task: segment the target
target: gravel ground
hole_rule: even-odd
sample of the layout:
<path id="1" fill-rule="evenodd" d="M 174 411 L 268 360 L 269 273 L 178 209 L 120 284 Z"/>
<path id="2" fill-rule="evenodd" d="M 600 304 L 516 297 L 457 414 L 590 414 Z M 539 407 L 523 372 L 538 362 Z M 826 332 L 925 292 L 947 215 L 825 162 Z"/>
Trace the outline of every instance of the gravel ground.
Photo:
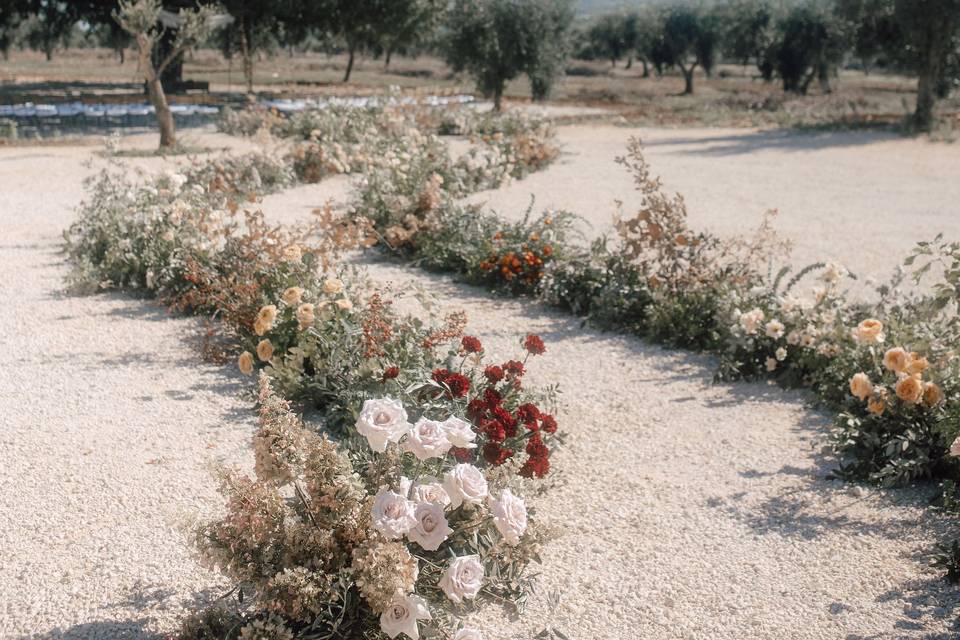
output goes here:
<path id="1" fill-rule="evenodd" d="M 491 638 L 528 639 L 549 625 L 577 640 L 608 638 L 955 638 L 957 593 L 923 565 L 927 552 L 948 524 L 924 507 L 931 489 L 888 491 L 851 487 L 825 479 L 829 468 L 819 454 L 828 418 L 804 408 L 803 397 L 765 385 L 711 385 L 712 362 L 708 358 L 654 348 L 634 339 L 582 329 L 578 321 L 524 301 L 496 299 L 447 279 L 384 263 L 365 263 L 379 281 L 421 281 L 451 307 L 467 309 L 475 332 L 496 357 L 511 355 L 525 332 L 538 332 L 548 341 L 548 354 L 531 362 L 531 384 L 559 383 L 565 392 L 559 417 L 569 443 L 554 459 L 561 483 L 536 503 L 539 515 L 563 529 L 564 535 L 545 550 L 539 589 L 518 621 L 493 608 L 476 619 Z M 201 364 L 184 338 L 197 324 L 170 318 L 151 305 L 122 296 L 66 297 L 58 293 L 64 268 L 56 251 L 60 232 L 72 219 L 89 148 L 0 149 L 0 183 L 17 185 L 0 193 L 0 218 L 8 231 L 0 245 L 0 264 L 18 277 L 0 280 L 0 289 L 13 304 L 0 308 L 13 365 L 0 370 L 0 397 L 16 408 L 2 418 L 0 492 L 0 637 L 132 638 L 170 629 L 187 606 L 224 588 L 217 578 L 197 566 L 184 539 L 183 523 L 210 513 L 218 503 L 207 467 L 211 459 L 247 462 L 252 415 L 238 391 L 245 387 L 230 372 Z M 329 197 L 342 200 L 345 182 L 331 181 L 267 198 L 265 210 L 277 219 L 294 219 Z M 929 194 L 928 208 L 937 209 L 946 187 Z M 859 215 L 875 215 L 866 202 Z"/>
<path id="2" fill-rule="evenodd" d="M 960 178 L 960 146 L 886 134 L 858 132 L 803 133 L 781 130 L 712 129 L 636 129 L 621 127 L 570 126 L 558 129 L 563 156 L 551 166 L 503 189 L 473 195 L 470 201 L 485 202 L 506 218 L 520 218 L 534 194 L 537 208 L 565 209 L 584 217 L 588 236 L 611 232 L 616 199 L 622 201 L 625 214 L 632 214 L 640 204 L 630 175 L 613 160 L 623 154 L 630 135 L 640 137 L 655 175 L 661 175 L 668 190 L 680 192 L 686 199 L 691 227 L 730 236 L 755 229 L 765 211 L 777 208 L 776 228 L 794 244 L 793 263 L 801 266 L 821 260 L 839 260 L 857 274 L 885 280 L 918 241 L 929 240 L 942 231 L 948 239 L 960 239 Z"/>

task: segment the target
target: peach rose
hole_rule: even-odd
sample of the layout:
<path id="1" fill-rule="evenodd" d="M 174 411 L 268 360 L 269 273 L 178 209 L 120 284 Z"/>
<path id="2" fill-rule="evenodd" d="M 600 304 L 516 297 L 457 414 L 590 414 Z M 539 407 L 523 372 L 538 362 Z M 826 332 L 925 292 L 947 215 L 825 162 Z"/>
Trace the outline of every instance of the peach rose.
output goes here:
<path id="1" fill-rule="evenodd" d="M 336 304 L 340 309 L 345 310 L 349 310 L 353 308 L 352 302 L 348 298 L 344 298 L 336 300 Z"/>
<path id="2" fill-rule="evenodd" d="M 943 393 L 939 386 L 931 381 L 924 384 L 923 393 L 923 402 L 929 407 L 933 407 L 939 404 L 943 401 Z"/>
<path id="3" fill-rule="evenodd" d="M 249 351 L 245 351 L 238 357 L 238 366 L 241 372 L 245 375 L 251 375 L 254 369 L 254 361 L 253 356 Z"/>
<path id="4" fill-rule="evenodd" d="M 851 377 L 849 385 L 851 394 L 863 401 L 873 394 L 873 385 L 869 377 L 866 373 L 860 372 Z"/>
<path id="5" fill-rule="evenodd" d="M 910 355 L 901 347 L 897 347 L 887 350 L 883 357 L 883 363 L 886 368 L 897 373 L 901 373 L 905 371 L 910 362 Z"/>
<path id="6" fill-rule="evenodd" d="M 272 328 L 277 316 L 277 309 L 275 305 L 265 305 L 259 310 L 257 318 L 254 324 L 255 333 L 259 336 L 263 335 Z"/>
<path id="7" fill-rule="evenodd" d="M 880 343 L 884 342 L 883 324 L 878 320 L 870 318 L 859 323 L 853 333 L 856 340 L 861 344 Z"/>
<path id="8" fill-rule="evenodd" d="M 924 391 L 923 384 L 919 378 L 912 376 L 903 376 L 897 383 L 895 387 L 895 391 L 898 398 L 907 403 L 914 404 L 918 402 L 922 399 Z"/>
<path id="9" fill-rule="evenodd" d="M 343 291 L 344 286 L 341 280 L 334 278 L 330 278 L 323 281 L 322 289 L 325 294 L 332 295 L 338 294 Z"/>
<path id="10" fill-rule="evenodd" d="M 257 344 L 256 351 L 258 358 L 262 361 L 268 361 L 271 359 L 275 349 L 269 339 L 263 339 Z"/>
<path id="11" fill-rule="evenodd" d="M 906 368 L 906 372 L 911 375 L 918 375 L 923 373 L 929 366 L 928 359 L 914 352 L 910 354 L 910 360 Z"/>
<path id="12" fill-rule="evenodd" d="M 879 416 L 884 412 L 886 405 L 885 394 L 877 394 L 872 396 L 871 396 L 867 403 L 867 409 L 872 415 Z"/>

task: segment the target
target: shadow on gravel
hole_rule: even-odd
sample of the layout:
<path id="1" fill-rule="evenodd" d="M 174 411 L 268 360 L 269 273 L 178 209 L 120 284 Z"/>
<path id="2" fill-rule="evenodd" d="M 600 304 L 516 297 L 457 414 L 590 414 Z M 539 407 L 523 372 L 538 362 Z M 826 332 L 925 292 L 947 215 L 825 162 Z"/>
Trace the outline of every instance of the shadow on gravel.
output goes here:
<path id="1" fill-rule="evenodd" d="M 803 152 L 816 151 L 839 147 L 849 147 L 860 146 L 897 139 L 902 136 L 891 133 L 866 132 L 862 131 L 832 131 L 814 132 L 779 129 L 775 130 L 764 130 L 741 134 L 706 137 L 683 137 L 644 141 L 645 147 L 664 147 L 674 145 L 705 145 L 692 149 L 679 150 L 679 154 L 695 156 L 726 156 L 748 154 L 766 150 L 774 150 Z"/>
<path id="2" fill-rule="evenodd" d="M 63 629 L 55 629 L 41 634 L 21 635 L 19 640 L 151 640 L 163 638 L 162 634 L 146 630 L 151 621 L 148 617 L 134 620 L 122 621 L 100 621 L 84 623 Z"/>

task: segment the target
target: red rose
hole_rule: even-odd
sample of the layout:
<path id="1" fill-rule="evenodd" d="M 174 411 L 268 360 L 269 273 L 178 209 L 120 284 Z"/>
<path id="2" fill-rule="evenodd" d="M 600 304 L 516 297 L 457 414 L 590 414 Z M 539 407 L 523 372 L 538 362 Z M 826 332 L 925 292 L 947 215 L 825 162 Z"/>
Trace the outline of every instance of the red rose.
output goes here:
<path id="1" fill-rule="evenodd" d="M 478 338 L 471 336 L 464 336 L 461 341 L 461 345 L 464 352 L 469 353 L 480 353 L 483 349 L 480 341 Z"/>
<path id="2" fill-rule="evenodd" d="M 490 442 L 483 446 L 483 457 L 488 463 L 494 466 L 502 465 L 506 460 L 513 456 L 514 452 L 509 449 L 501 447 L 499 444 Z"/>
<path id="3" fill-rule="evenodd" d="M 400 373 L 399 367 L 391 366 L 384 371 L 383 376 L 383 381 L 394 379 L 398 377 Z"/>
<path id="4" fill-rule="evenodd" d="M 506 430 L 503 424 L 495 420 L 484 421 L 481 426 L 481 430 L 491 442 L 502 442 L 507 437 Z"/>
<path id="5" fill-rule="evenodd" d="M 452 447 L 450 450 L 451 453 L 456 460 L 460 462 L 468 462 L 473 460 L 473 450 L 464 448 L 456 447 Z"/>
<path id="6" fill-rule="evenodd" d="M 518 420 L 526 424 L 535 423 L 540 417 L 540 412 L 537 406 L 531 403 L 527 403 L 519 406 L 516 410 L 516 416 Z"/>
<path id="7" fill-rule="evenodd" d="M 481 398 L 478 397 L 471 400 L 470 401 L 467 406 L 467 414 L 474 417 L 480 417 L 486 414 L 487 408 L 485 401 Z"/>
<path id="8" fill-rule="evenodd" d="M 543 340 L 538 336 L 530 333 L 526 338 L 523 344 L 524 348 L 532 355 L 542 355 L 546 350 Z"/>
<path id="9" fill-rule="evenodd" d="M 524 375 L 525 371 L 524 367 L 522 362 L 516 361 L 511 360 L 503 364 L 503 369 L 509 374 L 516 377 L 520 377 Z"/>
<path id="10" fill-rule="evenodd" d="M 447 378 L 450 374 L 450 371 L 444 368 L 437 368 L 432 373 L 432 379 L 439 383 L 444 383 Z"/>
<path id="11" fill-rule="evenodd" d="M 502 395 L 498 392 L 491 388 L 487 388 L 484 392 L 484 400 L 490 410 L 500 405 L 502 401 Z"/>
<path id="12" fill-rule="evenodd" d="M 549 458 L 529 458 L 522 466 L 518 473 L 521 477 L 534 478 L 532 477 L 542 478 L 549 472 L 550 466 Z"/>
<path id="13" fill-rule="evenodd" d="M 449 387 L 451 395 L 456 398 L 462 397 L 466 396 L 470 388 L 470 380 L 458 372 L 449 374 L 444 382 Z"/>
<path id="14" fill-rule="evenodd" d="M 502 368 L 498 366 L 493 365 L 491 366 L 487 366 L 484 371 L 484 374 L 489 381 L 493 383 L 500 382 L 504 377 L 504 372 Z"/>
<path id="15" fill-rule="evenodd" d="M 556 420 L 552 415 L 548 414 L 541 414 L 540 418 L 541 422 L 541 426 L 544 431 L 550 434 L 556 433 L 558 426 Z"/>
<path id="16" fill-rule="evenodd" d="M 545 458 L 549 456 L 549 449 L 542 441 L 538 433 L 534 433 L 529 439 L 526 445 L 526 451 L 531 458 Z"/>

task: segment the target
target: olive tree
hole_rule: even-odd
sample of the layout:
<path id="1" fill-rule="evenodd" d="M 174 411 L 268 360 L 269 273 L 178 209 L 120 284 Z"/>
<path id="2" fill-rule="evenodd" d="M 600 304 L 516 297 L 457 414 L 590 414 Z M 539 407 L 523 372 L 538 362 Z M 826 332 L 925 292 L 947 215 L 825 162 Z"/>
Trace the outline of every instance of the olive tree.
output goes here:
<path id="1" fill-rule="evenodd" d="M 849 35 L 846 30 L 847 23 L 838 19 L 831 9 L 816 3 L 810 2 L 792 9 L 780 23 L 776 55 L 777 70 L 783 82 L 784 91 L 806 94 L 812 80 L 817 77 L 825 94 L 831 91 L 829 80 L 831 70 L 841 61 L 849 46 Z"/>
<path id="2" fill-rule="evenodd" d="M 446 25 L 445 55 L 448 62 L 456 71 L 466 71 L 474 77 L 480 90 L 493 98 L 495 111 L 501 110 L 503 93 L 507 82 L 523 74 L 527 74 L 535 98 L 545 98 L 555 77 L 560 73 L 566 53 L 573 13 L 570 0 L 455 0 L 448 14 Z"/>
<path id="3" fill-rule="evenodd" d="M 682 72 L 685 82 L 684 94 L 694 93 L 693 74 L 697 66 L 701 66 L 708 74 L 714 65 L 717 40 L 717 31 L 713 19 L 703 11 L 690 5 L 678 5 L 668 9 L 663 22 L 661 47 L 663 56 L 668 64 L 675 66 Z"/>
<path id="4" fill-rule="evenodd" d="M 753 62 L 765 82 L 772 81 L 775 69 L 775 48 L 777 15 L 771 0 L 733 0 L 721 7 L 721 47 L 726 57 L 744 65 Z"/>
<path id="5" fill-rule="evenodd" d="M 217 28 L 227 22 L 221 17 L 216 16 L 211 5 L 189 10 L 183 9 L 177 14 L 164 14 L 160 0 L 120 0 L 114 18 L 121 27 L 132 36 L 137 45 L 139 66 L 145 81 L 149 98 L 155 110 L 160 132 L 160 148 L 176 147 L 176 139 L 174 121 L 160 78 L 168 66 L 180 55 L 208 37 Z M 154 51 L 166 30 L 176 28 L 172 49 L 159 59 L 155 58 Z"/>
<path id="6" fill-rule="evenodd" d="M 934 123 L 934 110 L 938 95 L 938 90 L 949 77 L 952 61 L 956 58 L 960 42 L 960 0 L 894 0 L 894 15 L 903 35 L 903 45 L 902 50 L 918 77 L 916 108 L 911 120 L 912 126 L 919 131 L 930 131 Z"/>

